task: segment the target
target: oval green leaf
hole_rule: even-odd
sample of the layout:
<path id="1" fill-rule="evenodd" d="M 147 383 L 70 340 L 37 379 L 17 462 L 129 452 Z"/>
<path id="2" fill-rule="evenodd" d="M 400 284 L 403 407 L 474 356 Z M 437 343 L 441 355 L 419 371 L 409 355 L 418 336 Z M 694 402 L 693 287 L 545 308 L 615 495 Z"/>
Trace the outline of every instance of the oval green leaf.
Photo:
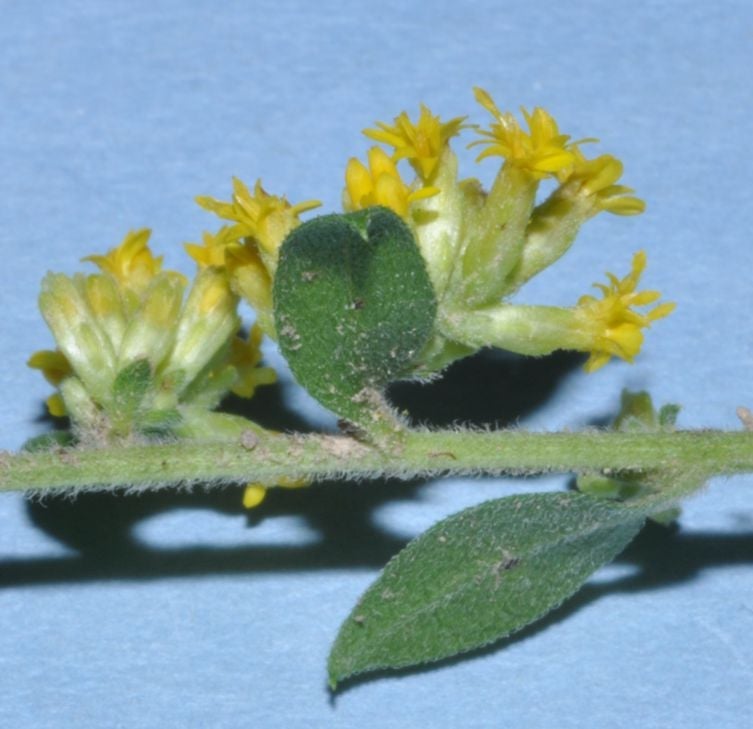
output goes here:
<path id="1" fill-rule="evenodd" d="M 408 545 L 387 566 L 375 583 L 368 589 L 341 628 L 330 655 L 328 668 L 331 687 L 354 674 L 380 669 L 406 667 L 453 656 L 503 638 L 544 616 L 576 591 L 594 571 L 617 556 L 639 531 L 645 520 L 644 512 L 575 493 L 550 493 L 513 496 L 481 504 L 443 520 Z"/>
<path id="2" fill-rule="evenodd" d="M 291 233 L 282 246 L 273 288 L 275 321 L 280 347 L 296 378 L 315 398 L 342 417 L 368 427 L 375 393 L 380 393 L 389 382 L 407 374 L 411 364 L 431 335 L 436 314 L 436 300 L 423 260 L 412 234 L 402 219 L 386 208 L 375 207 L 352 214 L 323 216 L 303 224 Z"/>

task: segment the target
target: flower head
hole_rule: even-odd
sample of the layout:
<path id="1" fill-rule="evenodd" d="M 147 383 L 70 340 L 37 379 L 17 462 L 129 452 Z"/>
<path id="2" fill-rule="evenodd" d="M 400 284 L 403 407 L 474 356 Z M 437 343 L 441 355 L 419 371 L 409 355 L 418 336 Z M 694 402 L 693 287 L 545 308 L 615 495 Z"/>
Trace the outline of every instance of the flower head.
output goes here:
<path id="1" fill-rule="evenodd" d="M 47 402 L 52 415 L 68 415 L 83 433 L 89 428 L 101 434 L 107 432 L 118 437 L 182 427 L 184 414 L 194 426 L 201 412 L 212 410 L 231 389 L 248 398 L 257 386 L 274 381 L 274 373 L 268 368 L 258 367 L 261 332 L 254 331 L 249 340 L 239 339 L 238 300 L 226 271 L 232 267 L 226 261 L 219 267 L 210 257 L 223 246 L 226 260 L 230 249 L 244 250 L 240 243 L 225 244 L 222 231 L 216 236 L 205 237 L 205 247 L 196 246 L 200 267 L 186 299 L 187 279 L 177 272 L 161 270 L 161 259 L 153 257 L 148 247 L 148 230 L 129 234 L 121 245 L 104 255 L 87 257 L 103 270 L 95 274 L 48 274 L 43 283 L 39 305 L 59 348 L 37 352 L 29 359 L 28 366 L 40 370 L 57 391 Z"/>
<path id="2" fill-rule="evenodd" d="M 223 226 L 217 233 L 213 234 L 208 232 L 204 232 L 202 238 L 202 244 L 188 243 L 184 246 L 189 256 L 195 261 L 199 268 L 203 268 L 211 266 L 219 268 L 227 265 L 226 255 L 228 247 L 235 244 L 237 239 L 232 235 L 230 226 Z"/>
<path id="3" fill-rule="evenodd" d="M 450 139 L 458 134 L 464 125 L 465 117 L 456 117 L 444 123 L 425 106 L 421 103 L 419 120 L 414 124 L 405 111 L 394 118 L 393 126 L 380 122 L 376 122 L 376 129 L 366 129 L 363 133 L 372 140 L 386 144 L 394 148 L 394 160 L 407 159 L 424 183 L 428 183 L 433 177 L 436 171 L 442 154 Z"/>
<path id="4" fill-rule="evenodd" d="M 637 215 L 645 210 L 645 201 L 631 195 L 633 188 L 616 184 L 622 175 L 623 167 L 621 161 L 608 153 L 593 159 L 588 160 L 576 146 L 573 150 L 573 162 L 569 167 L 561 170 L 558 176 L 562 184 L 577 190 L 579 194 L 590 197 L 598 209 L 620 215 Z"/>
<path id="5" fill-rule="evenodd" d="M 260 180 L 255 183 L 253 194 L 241 180 L 233 177 L 233 194 L 230 202 L 223 202 L 210 197 L 202 196 L 196 198 L 197 203 L 202 207 L 233 223 L 223 234 L 223 241 L 228 242 L 248 238 L 253 239 L 266 254 L 276 255 L 278 249 L 289 232 L 299 224 L 299 217 L 302 213 L 319 206 L 321 202 L 312 200 L 292 205 L 283 197 L 268 194 L 262 187 Z"/>
<path id="6" fill-rule="evenodd" d="M 292 205 L 284 197 L 269 195 L 258 180 L 252 192 L 241 180 L 233 177 L 233 194 L 230 202 L 224 202 L 208 197 L 197 197 L 197 204 L 233 224 L 222 227 L 216 234 L 204 233 L 202 245 L 190 243 L 184 247 L 201 269 L 210 266 L 222 269 L 234 291 L 248 301 L 257 312 L 257 320 L 269 336 L 275 337 L 272 315 L 271 288 L 277 264 L 280 247 L 289 233 L 300 224 L 300 214 L 321 205 L 318 201 L 307 201 Z"/>
<path id="7" fill-rule="evenodd" d="M 368 153 L 368 168 L 355 158 L 351 158 L 346 168 L 346 186 L 343 197 L 344 206 L 347 211 L 359 210 L 376 205 L 388 207 L 403 218 L 407 217 L 410 204 L 416 200 L 436 195 L 439 191 L 434 187 L 424 187 L 413 191 L 401 178 L 394 161 L 380 147 L 372 147 Z"/>
<path id="8" fill-rule="evenodd" d="M 151 232 L 148 228 L 135 231 L 130 231 L 125 237 L 121 244 L 102 255 L 90 255 L 81 260 L 95 263 L 104 272 L 113 276 L 121 286 L 139 293 L 146 289 L 150 282 L 161 270 L 163 257 L 154 257 L 148 245 Z"/>
<path id="9" fill-rule="evenodd" d="M 603 294 L 602 300 L 586 294 L 580 298 L 575 310 L 577 317 L 589 328 L 593 330 L 593 343 L 585 369 L 591 373 L 606 364 L 613 355 L 631 362 L 639 352 L 643 341 L 642 329 L 649 327 L 651 323 L 668 315 L 675 307 L 675 303 L 663 303 L 644 313 L 639 313 L 630 308 L 646 306 L 657 301 L 661 295 L 658 291 L 635 291 L 646 264 L 646 253 L 641 251 L 634 255 L 631 272 L 621 280 L 608 272 L 609 284 L 594 284 Z"/>
<path id="10" fill-rule="evenodd" d="M 537 107 L 530 113 L 523 108 L 522 113 L 530 130 L 527 132 L 523 130 L 515 117 L 509 112 L 501 112 L 487 92 L 479 88 L 474 88 L 475 98 L 495 119 L 488 130 L 478 132 L 485 138 L 472 143 L 470 146 L 487 145 L 476 160 L 496 155 L 503 157 L 507 162 L 525 171 L 534 179 L 541 179 L 554 175 L 572 164 L 574 158 L 573 151 L 577 142 L 570 142 L 570 137 L 559 133 L 557 124 L 553 117 L 542 108 Z"/>

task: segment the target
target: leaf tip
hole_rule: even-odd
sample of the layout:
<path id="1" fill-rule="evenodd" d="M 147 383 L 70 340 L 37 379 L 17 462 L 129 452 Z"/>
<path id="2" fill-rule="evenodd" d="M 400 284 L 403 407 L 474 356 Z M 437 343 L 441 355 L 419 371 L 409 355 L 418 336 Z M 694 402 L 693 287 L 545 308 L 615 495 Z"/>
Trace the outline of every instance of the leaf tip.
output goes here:
<path id="1" fill-rule="evenodd" d="M 329 690 L 332 694 L 336 693 L 342 680 L 348 677 L 347 671 L 343 671 L 341 667 L 337 665 L 338 663 L 333 647 L 327 662 L 327 682 Z"/>

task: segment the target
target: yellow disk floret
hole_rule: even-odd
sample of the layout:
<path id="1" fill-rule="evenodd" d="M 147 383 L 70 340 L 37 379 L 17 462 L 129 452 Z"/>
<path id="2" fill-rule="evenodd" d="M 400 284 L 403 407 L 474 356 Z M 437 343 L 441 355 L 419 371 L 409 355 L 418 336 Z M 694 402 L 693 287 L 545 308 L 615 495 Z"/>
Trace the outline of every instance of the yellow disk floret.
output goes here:
<path id="1" fill-rule="evenodd" d="M 577 142 L 570 142 L 570 137 L 559 133 L 557 124 L 553 117 L 542 108 L 537 107 L 530 113 L 524 109 L 521 110 L 529 129 L 528 133 L 524 131 L 514 116 L 508 112 L 501 112 L 487 92 L 479 88 L 474 88 L 475 98 L 495 119 L 488 130 L 478 132 L 485 138 L 474 142 L 470 146 L 485 145 L 486 147 L 478 157 L 478 161 L 490 156 L 501 156 L 509 163 L 525 171 L 536 180 L 551 176 L 572 165 L 574 160 L 573 151 Z"/>
<path id="2" fill-rule="evenodd" d="M 649 327 L 651 323 L 670 314 L 675 308 L 675 303 L 663 303 L 644 313 L 639 313 L 630 308 L 646 306 L 657 301 L 661 295 L 658 291 L 635 291 L 646 264 L 646 253 L 641 251 L 634 255 L 631 273 L 621 279 L 608 272 L 609 284 L 594 284 L 603 294 L 602 300 L 589 295 L 581 297 L 575 310 L 577 316 L 588 327 L 594 329 L 593 344 L 590 350 L 590 356 L 585 365 L 587 371 L 592 372 L 604 366 L 613 355 L 631 362 L 639 352 L 643 341 L 642 329 Z"/>
<path id="3" fill-rule="evenodd" d="M 372 147 L 368 152 L 368 168 L 355 158 L 349 160 L 346 170 L 346 185 L 343 197 L 343 204 L 347 211 L 358 210 L 377 205 L 388 207 L 403 218 L 408 216 L 409 206 L 413 201 L 436 195 L 439 191 L 434 187 L 422 187 L 416 190 L 411 189 L 402 179 L 394 161 L 379 147 Z"/>
<path id="4" fill-rule="evenodd" d="M 419 119 L 416 123 L 412 122 L 405 111 L 395 117 L 393 125 L 376 121 L 376 129 L 366 129 L 363 133 L 372 140 L 386 144 L 394 148 L 394 157 L 396 161 L 402 159 L 408 160 L 424 183 L 428 183 L 434 176 L 442 154 L 450 139 L 458 134 L 464 126 L 465 117 L 456 117 L 444 123 L 425 106 L 421 103 Z"/>

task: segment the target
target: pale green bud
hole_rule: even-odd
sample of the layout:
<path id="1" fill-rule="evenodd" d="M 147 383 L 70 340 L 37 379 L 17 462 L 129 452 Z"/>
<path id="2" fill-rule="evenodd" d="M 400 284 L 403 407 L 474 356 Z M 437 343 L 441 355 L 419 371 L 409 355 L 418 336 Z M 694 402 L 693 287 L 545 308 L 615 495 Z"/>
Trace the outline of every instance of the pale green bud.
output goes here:
<path id="1" fill-rule="evenodd" d="M 126 326 L 126 322 L 123 304 L 116 280 L 110 275 L 95 274 L 86 277 L 83 281 L 83 287 L 90 310 L 109 339 L 115 352 L 120 346 Z"/>
<path id="2" fill-rule="evenodd" d="M 147 359 L 155 371 L 170 353 L 175 342 L 176 328 L 181 308 L 185 284 L 181 277 L 165 272 L 153 278 L 143 296 L 140 307 L 133 315 L 125 332 L 118 356 L 119 368 L 139 359 Z"/>
<path id="3" fill-rule="evenodd" d="M 537 181 L 517 167 L 505 164 L 500 170 L 492 188 L 481 207 L 468 216 L 465 229 L 466 242 L 461 265 L 463 283 L 455 288 L 453 299 L 461 306 L 473 308 L 496 302 L 511 291 L 508 275 L 518 265 L 525 243 L 525 235 L 535 200 Z"/>
<path id="4" fill-rule="evenodd" d="M 185 389 L 209 365 L 228 343 L 239 327 L 240 321 L 236 312 L 237 298 L 231 291 L 226 277 L 216 269 L 206 268 L 199 273 L 190 292 L 177 326 L 175 345 L 164 375 L 169 378 L 173 373 L 182 373 Z"/>
<path id="5" fill-rule="evenodd" d="M 438 190 L 437 194 L 415 201 L 412 206 L 412 217 L 407 220 L 415 235 L 417 244 L 424 259 L 428 273 L 438 299 L 443 296 L 449 285 L 463 242 L 462 236 L 463 220 L 465 204 L 463 191 L 457 182 L 457 158 L 448 146 L 443 154 L 433 183 Z"/>
<path id="6" fill-rule="evenodd" d="M 101 417 L 100 413 L 95 403 L 90 396 L 82 381 L 75 377 L 68 377 L 59 385 L 60 391 L 65 407 L 65 413 L 69 415 L 74 422 L 91 424 Z"/>
<path id="7" fill-rule="evenodd" d="M 73 278 L 60 274 L 48 274 L 43 281 L 39 302 L 41 311 L 57 342 L 59 348 L 69 361 L 74 371 L 94 398 L 98 400 L 105 399 L 109 393 L 109 388 L 115 373 L 115 355 L 109 338 L 90 309 L 83 293 L 85 289 L 85 278 L 79 274 Z"/>

